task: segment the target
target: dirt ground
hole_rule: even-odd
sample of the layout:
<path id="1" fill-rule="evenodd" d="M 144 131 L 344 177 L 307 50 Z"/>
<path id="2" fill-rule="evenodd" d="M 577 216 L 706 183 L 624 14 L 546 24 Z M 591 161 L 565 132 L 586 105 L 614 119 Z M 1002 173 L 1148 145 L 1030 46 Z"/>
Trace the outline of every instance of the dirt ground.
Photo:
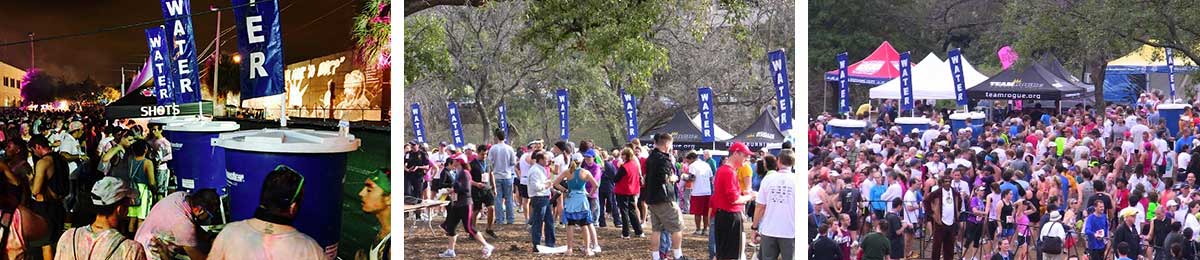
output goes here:
<path id="1" fill-rule="evenodd" d="M 621 238 L 621 229 L 612 225 L 610 216 L 607 227 L 597 228 L 602 252 L 592 257 L 585 257 L 580 250 L 569 254 L 549 255 L 531 253 L 531 236 L 523 214 L 517 214 L 514 225 L 496 225 L 493 230 L 499 238 L 493 238 L 484 234 L 485 240 L 497 247 L 490 259 L 512 260 L 545 259 L 650 259 L 651 239 L 658 239 L 654 234 L 647 232 L 645 238 L 632 237 L 626 240 Z M 433 230 L 426 227 L 421 221 L 414 232 L 411 218 L 404 224 L 405 231 L 410 234 L 404 238 L 403 252 L 406 259 L 436 259 L 438 254 L 447 249 L 448 238 L 439 226 L 443 221 L 442 217 L 436 216 L 432 222 Z M 706 259 L 708 255 L 707 246 L 708 236 L 691 235 L 695 228 L 693 215 L 684 215 L 682 224 L 684 225 L 682 250 L 684 255 L 692 259 Z M 466 259 L 477 259 L 482 256 L 481 245 L 472 238 L 467 237 L 461 226 L 457 230 L 459 235 L 456 248 L 457 258 Z M 567 244 L 566 226 L 556 224 L 556 245 L 563 246 Z M 486 228 L 486 220 L 476 226 L 478 231 L 483 235 Z M 581 230 L 576 230 L 576 244 L 581 243 Z M 754 250 L 747 244 L 747 257 Z M 642 230 L 649 230 L 650 224 L 645 222 Z M 750 222 L 743 224 L 747 233 Z M 749 243 L 749 234 L 746 239 Z"/>

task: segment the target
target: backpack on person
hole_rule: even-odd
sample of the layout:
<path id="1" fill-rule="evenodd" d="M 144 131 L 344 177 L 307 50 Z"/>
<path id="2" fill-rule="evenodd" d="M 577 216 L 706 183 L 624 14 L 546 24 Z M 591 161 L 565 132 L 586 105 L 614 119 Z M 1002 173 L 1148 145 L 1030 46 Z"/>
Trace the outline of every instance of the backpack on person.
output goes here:
<path id="1" fill-rule="evenodd" d="M 1042 245 L 1041 252 L 1049 254 L 1062 254 L 1064 251 L 1064 242 L 1062 238 L 1047 235 L 1042 237 Z M 1049 225 L 1058 224 L 1057 226 L 1061 229 L 1063 229 L 1062 224 L 1058 222 L 1053 222 L 1046 224 Z M 1053 229 L 1053 226 L 1048 227 Z"/>

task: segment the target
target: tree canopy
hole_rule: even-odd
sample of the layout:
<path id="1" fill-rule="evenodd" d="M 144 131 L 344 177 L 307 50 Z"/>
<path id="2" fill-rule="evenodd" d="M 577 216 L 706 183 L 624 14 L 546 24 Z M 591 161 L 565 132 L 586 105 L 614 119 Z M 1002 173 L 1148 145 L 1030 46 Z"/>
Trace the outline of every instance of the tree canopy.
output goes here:
<path id="1" fill-rule="evenodd" d="M 457 102 L 466 113 L 462 115 L 470 142 L 487 142 L 490 129 L 495 128 L 499 104 L 506 104 L 511 134 L 518 140 L 538 138 L 555 139 L 557 130 L 554 94 L 558 88 L 570 91 L 572 140 L 594 139 L 605 147 L 624 144 L 623 115 L 617 91 L 624 89 L 637 97 L 641 132 L 645 132 L 666 122 L 676 110 L 696 115 L 696 88 L 710 86 L 717 94 L 716 124 L 732 131 L 744 129 L 762 109 L 773 109 L 774 91 L 766 58 L 767 51 L 782 49 L 793 55 L 793 1 L 776 0 L 756 2 L 728 1 L 632 1 L 598 0 L 506 1 L 432 7 L 416 13 L 406 11 L 406 101 L 422 104 L 427 133 L 431 140 L 448 140 L 445 102 Z"/>

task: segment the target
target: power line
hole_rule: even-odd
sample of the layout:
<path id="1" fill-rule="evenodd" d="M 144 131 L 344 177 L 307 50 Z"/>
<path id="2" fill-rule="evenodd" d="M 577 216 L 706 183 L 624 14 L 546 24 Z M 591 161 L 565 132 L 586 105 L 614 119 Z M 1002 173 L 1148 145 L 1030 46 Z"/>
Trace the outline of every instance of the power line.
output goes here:
<path id="1" fill-rule="evenodd" d="M 302 26 L 296 27 L 296 29 L 292 29 L 289 31 L 282 32 L 281 35 L 284 33 L 298 31 L 311 25 L 318 21 L 323 19 L 327 17 L 337 11 L 345 7 L 354 2 L 353 0 L 344 3 L 340 6 L 330 10 L 330 11 L 315 19 L 310 21 Z"/>
<path id="2" fill-rule="evenodd" d="M 0 47 L 24 44 L 32 42 L 38 42 L 85 36 L 103 33 L 130 29 L 154 25 L 160 25 L 168 21 L 175 20 L 164 18 L 132 24 L 103 28 L 95 30 L 76 33 L 64 34 L 26 40 L 15 41 L 15 42 L 0 43 Z M 250 2 L 250 3 L 211 10 L 192 14 L 188 17 L 194 17 L 206 15 L 225 10 L 230 10 L 251 5 L 256 3 Z M 280 14 L 287 9 L 299 1 L 295 1 L 278 11 Z"/>

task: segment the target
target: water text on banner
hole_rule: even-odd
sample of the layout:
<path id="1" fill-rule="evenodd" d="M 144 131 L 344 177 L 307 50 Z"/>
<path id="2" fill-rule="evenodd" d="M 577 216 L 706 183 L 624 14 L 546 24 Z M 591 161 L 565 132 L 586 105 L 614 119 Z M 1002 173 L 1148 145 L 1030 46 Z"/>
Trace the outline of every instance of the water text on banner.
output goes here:
<path id="1" fill-rule="evenodd" d="M 702 142 L 715 142 L 712 117 L 713 108 L 712 99 L 713 92 L 711 88 L 703 87 L 698 90 L 699 103 L 699 111 L 701 120 Z"/>
<path id="2" fill-rule="evenodd" d="M 173 104 L 175 101 L 174 91 L 171 84 L 176 81 L 171 72 L 172 72 L 168 46 L 168 43 L 163 35 L 164 27 L 160 26 L 145 29 L 150 55 L 151 63 L 155 87 L 153 93 L 157 100 L 157 105 Z"/>
<path id="3" fill-rule="evenodd" d="M 1169 82 L 1171 102 L 1175 102 L 1174 101 L 1176 94 L 1176 88 L 1175 84 L 1174 71 L 1173 52 L 1171 48 L 1166 48 L 1165 52 L 1168 71 Z"/>
<path id="4" fill-rule="evenodd" d="M 200 102 L 201 94 L 198 90 L 200 82 L 199 78 L 191 16 L 190 0 L 162 0 L 162 9 L 166 23 L 165 28 L 171 52 L 169 54 L 174 81 L 172 87 L 175 87 L 174 100 L 178 103 L 185 103 Z"/>
<path id="5" fill-rule="evenodd" d="M 452 133 L 453 143 L 456 147 L 463 147 L 465 143 L 463 135 L 462 127 L 459 115 L 457 103 L 451 102 L 448 105 L 448 107 L 450 124 Z"/>
<path id="6" fill-rule="evenodd" d="M 425 131 L 421 113 L 420 106 L 418 103 L 413 103 L 411 106 L 412 124 L 415 138 L 418 143 L 425 144 Z"/>
<path id="7" fill-rule="evenodd" d="M 556 96 L 558 108 L 559 117 L 560 135 L 561 140 L 569 140 L 569 113 L 568 109 L 569 105 L 568 92 L 566 89 L 558 89 Z"/>
<path id="8" fill-rule="evenodd" d="M 280 26 L 278 5 L 276 0 L 233 0 L 235 18 L 238 34 L 238 51 L 242 56 L 248 58 L 240 65 L 241 91 L 242 100 L 284 93 L 285 88 L 283 75 L 284 71 L 281 30 Z M 250 1 L 254 1 L 254 4 L 245 5 Z"/>
<path id="9" fill-rule="evenodd" d="M 499 104 L 498 110 L 499 118 L 499 126 L 505 139 L 507 140 L 508 130 L 508 126 L 505 103 L 501 102 L 503 103 Z"/>
<path id="10" fill-rule="evenodd" d="M 960 106 L 968 106 L 968 101 L 966 97 L 966 89 L 962 63 L 961 50 L 962 49 L 956 48 L 949 51 L 948 58 L 953 79 L 957 105 Z"/>
<path id="11" fill-rule="evenodd" d="M 838 75 L 839 93 L 839 113 L 850 113 L 847 71 L 848 53 L 844 52 L 837 55 L 837 62 L 839 69 Z"/>
<path id="12" fill-rule="evenodd" d="M 900 54 L 899 64 L 900 70 L 901 104 L 901 112 L 906 110 L 911 111 L 914 107 L 914 103 L 912 90 L 913 88 L 911 80 L 911 75 L 910 52 L 905 52 Z"/>
<path id="13" fill-rule="evenodd" d="M 776 90 L 776 96 L 778 103 L 778 118 L 779 126 L 781 131 L 786 131 L 792 128 L 792 124 L 791 120 L 793 111 L 793 105 L 791 100 L 790 87 L 790 83 L 788 78 L 787 65 L 787 59 L 783 50 L 777 50 L 769 53 L 770 68 L 773 76 L 773 83 Z"/>
<path id="14" fill-rule="evenodd" d="M 625 125 L 627 132 L 626 141 L 632 141 L 638 137 L 638 130 L 637 113 L 634 96 L 629 94 L 622 88 L 620 90 L 620 94 L 622 98 L 626 124 Z"/>

